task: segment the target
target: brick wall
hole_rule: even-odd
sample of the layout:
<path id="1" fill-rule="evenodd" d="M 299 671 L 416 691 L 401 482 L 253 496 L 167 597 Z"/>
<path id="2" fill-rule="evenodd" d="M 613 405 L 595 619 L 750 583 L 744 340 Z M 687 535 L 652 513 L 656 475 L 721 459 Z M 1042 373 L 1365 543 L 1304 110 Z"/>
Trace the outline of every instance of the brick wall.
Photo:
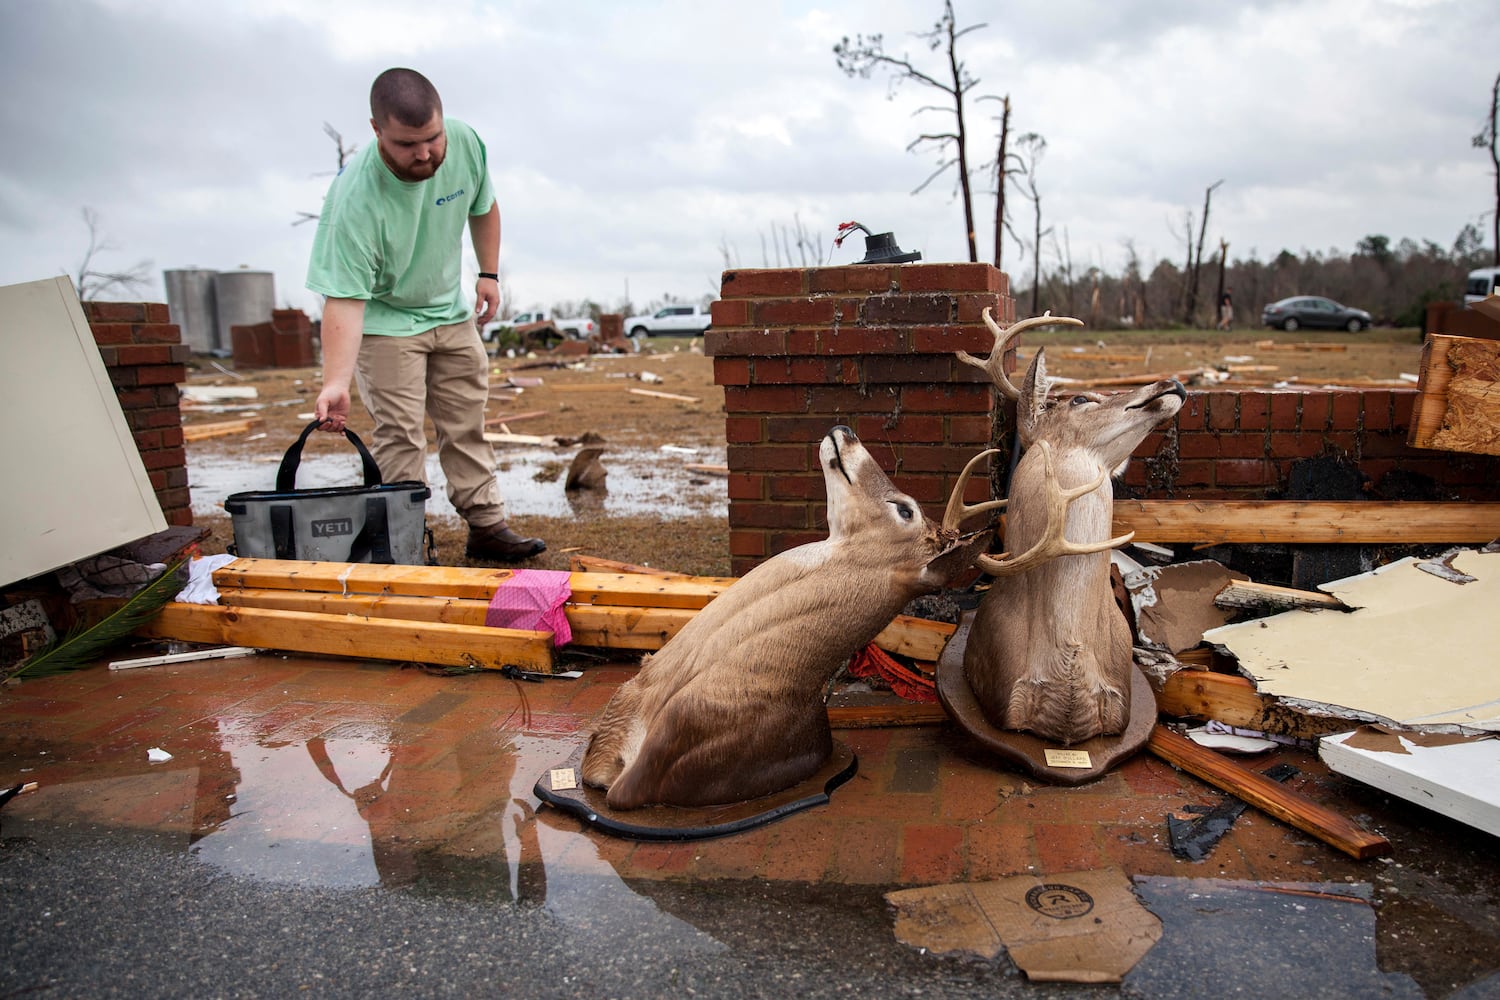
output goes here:
<path id="1" fill-rule="evenodd" d="M 725 393 L 732 572 L 739 576 L 775 552 L 825 536 L 824 491 L 816 454 L 820 440 L 833 424 L 849 424 L 895 482 L 936 517 L 965 461 L 986 446 L 1011 447 L 1014 413 L 1009 404 L 996 405 L 987 377 L 953 358 L 955 349 L 986 355 L 994 341 L 979 316 L 987 305 L 1005 322 L 1015 317 L 1005 275 L 986 264 L 906 264 L 726 271 L 705 344 Z M 1146 438 L 1128 469 L 1118 495 L 1166 499 L 1359 498 L 1500 500 L 1500 459 L 1410 448 L 1405 443 L 1417 391 L 1413 390 L 1257 391 L 1192 391 L 1176 420 Z M 1005 495 L 1005 463 L 999 462 L 991 483 L 971 482 L 968 501 Z M 1046 344 L 1041 331 L 1029 343 Z"/>
<path id="2" fill-rule="evenodd" d="M 725 271 L 704 345 L 714 359 L 716 382 L 725 388 L 732 572 L 741 574 L 773 553 L 825 536 L 824 487 L 817 457 L 820 440 L 835 423 L 850 425 L 895 483 L 936 516 L 967 459 L 987 446 L 996 431 L 988 379 L 955 359 L 954 350 L 987 354 L 994 341 L 980 317 L 987 306 L 1005 323 L 1014 315 L 1004 273 L 984 264 L 906 264 Z M 970 483 L 970 500 L 988 496 L 988 483 Z"/>
<path id="3" fill-rule="evenodd" d="M 236 368 L 275 367 L 306 367 L 318 364 L 312 344 L 313 328 L 308 316 L 300 309 L 275 309 L 270 321 L 263 323 L 231 326 L 230 331 L 233 358 Z"/>
<path id="4" fill-rule="evenodd" d="M 192 526 L 192 518 L 177 384 L 185 380 L 190 348 L 181 342 L 179 327 L 170 322 L 166 303 L 84 302 L 84 312 L 168 525 Z"/>
<path id="5" fill-rule="evenodd" d="M 1493 457 L 1407 447 L 1406 443 L 1417 389 L 1285 390 L 1192 391 L 1176 419 L 1144 440 L 1125 475 L 1122 495 L 1153 498 L 1244 499 L 1281 498 L 1298 492 L 1293 483 L 1298 470 L 1325 467 L 1330 461 L 1348 469 L 1362 481 L 1359 496 L 1375 499 L 1500 500 L 1500 461 Z"/>

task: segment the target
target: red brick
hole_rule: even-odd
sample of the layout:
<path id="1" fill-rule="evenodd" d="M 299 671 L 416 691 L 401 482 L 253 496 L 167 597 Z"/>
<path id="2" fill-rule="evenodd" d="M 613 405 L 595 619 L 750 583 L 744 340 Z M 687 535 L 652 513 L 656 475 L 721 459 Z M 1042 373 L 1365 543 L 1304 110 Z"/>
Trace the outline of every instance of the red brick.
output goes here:
<path id="1" fill-rule="evenodd" d="M 846 820 L 841 825 L 843 833 L 835 846 L 832 862 L 832 873 L 838 882 L 848 884 L 892 885 L 900 881 L 899 832 L 897 825 L 877 818 Z M 836 809 L 841 800 L 836 795 L 832 809 Z M 861 754 L 861 766 L 865 758 Z"/>
<path id="2" fill-rule="evenodd" d="M 759 384 L 823 384 L 841 381 L 841 362 L 836 359 L 816 357 L 793 356 L 777 358 L 756 358 L 753 368 L 755 382 Z"/>
<path id="3" fill-rule="evenodd" d="M 805 529 L 809 527 L 808 508 L 803 503 L 739 502 L 731 505 L 728 514 L 728 522 L 731 528 L 754 528 Z"/>
<path id="4" fill-rule="evenodd" d="M 990 264 L 982 263 L 962 262 L 958 263 L 937 263 L 907 264 L 900 267 L 898 273 L 901 290 L 907 292 L 953 291 L 977 291 L 1004 292 L 1004 274 Z"/>
<path id="5" fill-rule="evenodd" d="M 1273 432 L 1270 436 L 1268 454 L 1278 459 L 1289 458 L 1309 458 L 1322 454 L 1323 446 L 1321 435 L 1294 433 L 1281 434 Z"/>
<path id="6" fill-rule="evenodd" d="M 136 368 L 137 378 L 138 383 L 143 386 L 148 385 L 176 384 L 185 381 L 186 377 L 185 367 L 181 365 L 169 365 L 149 365 Z"/>
<path id="7" fill-rule="evenodd" d="M 718 328 L 746 325 L 749 321 L 749 305 L 747 301 L 742 299 L 721 299 L 712 302 L 710 307 L 711 321 L 713 327 Z"/>
<path id="8" fill-rule="evenodd" d="M 765 441 L 763 421 L 761 417 L 728 415 L 725 419 L 726 441 L 731 444 L 757 444 Z"/>
<path id="9" fill-rule="evenodd" d="M 146 322 L 160 324 L 171 324 L 169 305 L 165 303 L 144 303 L 145 315 Z"/>
<path id="10" fill-rule="evenodd" d="M 1355 391 L 1345 390 L 1331 393 L 1329 427 L 1334 430 L 1356 430 L 1360 426 L 1363 399 L 1361 394 Z"/>
<path id="11" fill-rule="evenodd" d="M 733 472 L 728 476 L 727 489 L 727 495 L 730 500 L 762 500 L 767 498 L 767 476 L 760 474 L 753 474 Z"/>
<path id="12" fill-rule="evenodd" d="M 903 354 L 910 350 L 905 332 L 887 328 L 875 328 L 859 326 L 842 326 L 837 329 L 825 329 L 818 332 L 816 340 L 816 350 L 817 354 L 838 355 Z"/>
<path id="13" fill-rule="evenodd" d="M 1241 430 L 1262 431 L 1268 429 L 1272 393 L 1256 390 L 1238 392 L 1239 406 L 1239 426 Z"/>
<path id="14" fill-rule="evenodd" d="M 922 295 L 896 294 L 870 297 L 865 299 L 858 313 L 860 325 L 878 327 L 890 324 L 908 325 L 913 324 L 953 323 L 955 310 L 952 297 L 944 295 Z"/>
<path id="15" fill-rule="evenodd" d="M 161 430 L 140 430 L 133 434 L 134 443 L 139 452 L 154 451 L 159 449 L 163 446 Z"/>
<path id="16" fill-rule="evenodd" d="M 864 365 L 866 381 L 873 383 L 911 383 L 916 382 L 945 384 L 951 381 L 956 362 L 950 355 L 927 355 L 905 354 L 866 358 Z"/>
<path id="17" fill-rule="evenodd" d="M 793 446 L 743 445 L 729 445 L 727 449 L 728 465 L 733 472 L 805 472 L 811 468 L 806 459 L 806 449 Z"/>
<path id="18" fill-rule="evenodd" d="M 802 412 L 826 414 L 844 420 L 854 414 L 866 412 L 885 412 L 894 408 L 901 397 L 901 388 L 896 386 L 864 386 L 853 385 L 808 385 L 803 391 L 805 403 Z"/>
<path id="19" fill-rule="evenodd" d="M 1264 457 L 1267 451 L 1266 436 L 1262 430 L 1248 433 L 1236 433 L 1224 434 L 1219 437 L 1219 459 L 1258 459 Z"/>
<path id="20" fill-rule="evenodd" d="M 144 303 L 116 302 L 101 302 L 95 301 L 83 303 L 87 315 L 91 321 L 109 322 L 138 323 L 146 321 L 147 311 Z"/>
<path id="21" fill-rule="evenodd" d="M 132 326 L 132 340 L 139 344 L 167 343 L 174 344 L 181 342 L 180 328 L 174 324 L 162 324 L 143 323 Z"/>
<path id="22" fill-rule="evenodd" d="M 96 343 L 101 345 L 108 344 L 112 345 L 132 343 L 132 328 L 128 323 L 106 322 L 93 322 L 90 326 L 93 337 Z"/>
<path id="23" fill-rule="evenodd" d="M 944 418 L 937 415 L 921 415 L 903 414 L 898 416 L 869 415 L 857 418 L 853 428 L 861 439 L 875 440 L 880 439 L 922 443 L 944 443 Z"/>
<path id="24" fill-rule="evenodd" d="M 1301 393 L 1287 391 L 1272 393 L 1270 401 L 1270 424 L 1272 431 L 1296 431 L 1299 425 L 1298 416 L 1300 407 Z"/>
<path id="25" fill-rule="evenodd" d="M 829 429 L 828 417 L 821 415 L 800 417 L 769 417 L 765 419 L 767 441 L 774 443 L 821 441 Z"/>
<path id="26" fill-rule="evenodd" d="M 1013 322 L 1014 313 L 1013 302 L 1003 308 L 1001 303 L 1006 301 L 991 293 L 976 292 L 971 294 L 959 294 L 955 296 L 955 320 L 961 323 L 982 323 L 982 316 L 985 309 L 989 309 L 997 322 L 1003 326 Z M 1012 319 L 1000 319 L 1002 312 Z"/>
<path id="27" fill-rule="evenodd" d="M 1198 431 L 1208 427 L 1208 394 L 1199 392 L 1188 393 L 1187 398 L 1175 418 L 1177 426 L 1183 431 Z"/>
<path id="28" fill-rule="evenodd" d="M 1210 460 L 1193 460 L 1179 462 L 1173 480 L 1173 485 L 1180 487 L 1212 486 L 1214 481 L 1214 467 L 1216 463 Z"/>
<path id="29" fill-rule="evenodd" d="M 968 867 L 967 876 L 972 881 L 987 881 L 1025 873 L 1036 866 L 1035 838 L 1029 824 L 987 820 L 970 825 L 966 832 Z"/>
<path id="30" fill-rule="evenodd" d="M 812 269 L 808 274 L 808 291 L 815 293 L 869 292 L 875 293 L 893 291 L 896 287 L 895 268 L 874 264 Z"/>
<path id="31" fill-rule="evenodd" d="M 183 448 L 170 448 L 143 453 L 141 457 L 146 469 L 161 469 L 186 465 L 186 456 Z"/>
<path id="32" fill-rule="evenodd" d="M 1219 442 L 1217 436 L 1202 432 L 1181 434 L 1178 439 L 1178 455 L 1183 459 L 1214 458 L 1219 455 Z"/>
<path id="33" fill-rule="evenodd" d="M 1303 432 L 1322 433 L 1329 425 L 1329 416 L 1332 403 L 1332 394 L 1326 391 L 1307 391 L 1302 394 L 1301 416 L 1299 426 Z"/>
<path id="34" fill-rule="evenodd" d="M 904 410 L 919 412 L 988 413 L 991 401 L 991 391 L 987 385 L 978 384 L 949 385 L 909 385 L 901 387 L 901 403 Z"/>
<path id="35" fill-rule="evenodd" d="M 1370 390 L 1362 393 L 1363 399 L 1363 426 L 1366 431 L 1382 432 L 1391 430 L 1393 426 L 1391 413 L 1392 401 L 1392 393 L 1387 390 Z"/>
<path id="36" fill-rule="evenodd" d="M 1409 428 L 1414 408 L 1419 392 L 1415 390 L 1393 390 L 1391 394 L 1392 404 L 1392 412 L 1391 425 L 1393 430 L 1399 429 L 1404 432 Z"/>
<path id="37" fill-rule="evenodd" d="M 1239 394 L 1234 392 L 1215 392 L 1205 394 L 1208 398 L 1209 412 L 1206 425 L 1208 429 L 1217 431 L 1234 429 L 1237 425 Z"/>
<path id="38" fill-rule="evenodd" d="M 785 330 L 745 329 L 730 329 L 724 330 L 709 329 L 705 335 L 705 353 L 718 358 L 722 357 L 780 355 L 787 352 L 787 334 Z"/>
<path id="39" fill-rule="evenodd" d="M 163 344 L 153 345 L 124 345 L 112 349 L 117 364 L 137 366 L 146 365 L 166 365 L 172 363 L 172 351 L 170 346 Z"/>
<path id="40" fill-rule="evenodd" d="M 826 490 L 823 477 L 819 475 L 778 475 L 766 478 L 770 501 L 821 501 L 825 498 Z"/>
<path id="41" fill-rule="evenodd" d="M 754 301 L 750 321 L 755 325 L 827 325 L 834 321 L 838 300 L 826 297 L 787 298 L 760 300 Z"/>
<path id="42" fill-rule="evenodd" d="M 758 413 L 807 412 L 807 393 L 803 388 L 773 385 L 767 386 L 756 385 L 745 387 L 725 386 L 725 408 L 728 413 Z"/>
<path id="43" fill-rule="evenodd" d="M 1262 486 L 1273 481 L 1270 464 L 1263 460 L 1239 459 L 1237 460 L 1221 460 L 1215 465 L 1216 485 L 1221 487 Z"/>
<path id="44" fill-rule="evenodd" d="M 964 869 L 963 834 L 962 828 L 949 825 L 926 825 L 912 824 L 904 827 L 902 837 L 901 882 L 914 885 L 939 884 L 957 881 L 962 877 Z"/>
<path id="45" fill-rule="evenodd" d="M 721 276 L 721 298 L 727 298 L 805 294 L 807 290 L 806 283 L 807 271 L 803 269 L 751 269 L 747 270 L 725 270 Z"/>
<path id="46" fill-rule="evenodd" d="M 746 529 L 730 530 L 730 551 L 732 555 L 744 557 L 761 557 L 766 555 L 765 533 Z"/>
<path id="47" fill-rule="evenodd" d="M 913 327 L 910 332 L 910 340 L 913 351 L 919 353 L 952 353 L 961 350 L 980 357 L 987 356 L 994 345 L 994 337 L 985 327 L 972 324 L 942 324 Z M 976 369 L 972 369 L 976 377 L 985 378 L 989 377 Z M 966 364 L 963 369 L 970 370 Z"/>
<path id="48" fill-rule="evenodd" d="M 981 415 L 955 415 L 946 417 L 948 424 L 948 440 L 955 445 L 979 445 L 981 450 L 989 445 L 992 422 L 989 414 Z"/>

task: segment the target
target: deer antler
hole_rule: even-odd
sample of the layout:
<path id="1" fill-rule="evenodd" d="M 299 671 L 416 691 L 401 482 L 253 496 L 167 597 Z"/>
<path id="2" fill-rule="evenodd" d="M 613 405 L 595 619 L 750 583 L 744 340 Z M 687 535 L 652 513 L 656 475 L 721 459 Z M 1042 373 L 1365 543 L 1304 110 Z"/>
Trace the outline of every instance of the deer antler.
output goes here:
<path id="1" fill-rule="evenodd" d="M 1010 342 L 1025 329 L 1054 325 L 1084 325 L 1079 319 L 1068 317 L 1052 317 L 1049 311 L 1040 316 L 1026 319 L 1012 324 L 1003 330 L 993 318 L 991 309 L 987 307 L 982 314 L 982 318 L 997 340 L 987 359 L 981 360 L 961 350 L 956 352 L 957 358 L 965 363 L 985 371 L 1006 397 L 1012 400 L 1018 400 L 1020 395 L 1003 370 L 1003 356 Z"/>
<path id="2" fill-rule="evenodd" d="M 1014 575 L 1058 556 L 1100 552 L 1126 544 L 1134 538 L 1134 532 L 1100 542 L 1074 543 L 1064 537 L 1068 509 L 1072 502 L 1100 487 L 1108 475 L 1107 470 L 1101 470 L 1093 481 L 1071 489 L 1061 489 L 1056 475 L 1050 444 L 1040 440 L 1035 446 L 1042 451 L 1048 496 L 1046 529 L 1042 538 L 1023 554 L 1011 557 L 1003 553 L 998 559 L 981 555 L 975 562 L 981 569 L 995 577 Z"/>
<path id="3" fill-rule="evenodd" d="M 999 449 L 988 449 L 972 457 L 962 471 L 951 493 L 941 525 L 945 531 L 957 532 L 962 522 L 972 515 L 986 511 L 1004 508 L 1009 501 L 1005 499 L 991 500 L 971 505 L 965 504 L 962 500 L 966 485 L 977 465 L 989 456 L 999 453 Z"/>

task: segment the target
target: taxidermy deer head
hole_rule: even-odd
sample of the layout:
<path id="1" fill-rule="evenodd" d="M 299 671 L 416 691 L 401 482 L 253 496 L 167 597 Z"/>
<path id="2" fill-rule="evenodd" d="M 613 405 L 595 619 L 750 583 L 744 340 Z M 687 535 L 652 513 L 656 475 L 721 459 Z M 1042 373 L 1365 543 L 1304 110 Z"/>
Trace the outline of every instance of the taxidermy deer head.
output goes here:
<path id="1" fill-rule="evenodd" d="M 1025 552 L 1025 558 L 994 560 L 982 556 L 977 563 L 997 578 L 976 612 L 964 657 L 963 672 L 989 723 L 1001 729 L 1024 730 L 1067 744 L 1122 731 L 1128 719 L 1132 650 L 1128 626 L 1114 601 L 1109 579 L 1109 549 L 1128 542 L 1132 535 L 1110 538 L 1113 494 L 1109 476 L 1121 474 L 1132 452 L 1152 429 L 1178 412 L 1187 394 L 1178 380 L 1164 380 L 1132 391 L 1109 394 L 1083 392 L 1064 399 L 1049 399 L 1044 352 L 1039 348 L 1019 389 L 1012 384 L 1001 365 L 1009 341 L 1025 329 L 1054 324 L 1082 325 L 1078 320 L 1047 315 L 1019 322 L 1002 331 L 987 309 L 983 315 L 997 342 L 986 361 L 958 351 L 958 358 L 987 372 L 998 390 L 1016 403 L 1019 441 L 1025 452 L 1011 477 L 1004 543 L 1009 550 Z"/>
<path id="2" fill-rule="evenodd" d="M 848 427 L 838 426 L 825 436 L 818 451 L 827 494 L 829 538 L 785 551 L 754 568 L 697 615 L 618 690 L 602 712 L 581 764 L 584 783 L 606 789 L 611 808 L 629 809 L 651 804 L 698 806 L 746 800 L 787 788 L 815 773 L 833 752 L 824 699 L 825 686 L 844 661 L 868 644 L 913 597 L 940 589 L 954 575 L 971 564 L 976 544 L 926 518 L 914 499 L 898 491 Z"/>

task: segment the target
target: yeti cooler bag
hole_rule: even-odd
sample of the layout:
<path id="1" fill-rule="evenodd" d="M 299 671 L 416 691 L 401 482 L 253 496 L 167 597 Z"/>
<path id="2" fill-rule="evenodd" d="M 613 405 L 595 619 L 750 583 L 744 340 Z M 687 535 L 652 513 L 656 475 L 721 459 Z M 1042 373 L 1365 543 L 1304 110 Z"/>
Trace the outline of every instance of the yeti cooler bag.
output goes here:
<path id="1" fill-rule="evenodd" d="M 419 565 L 424 563 L 425 503 L 431 492 L 425 484 L 413 481 L 384 484 L 378 466 L 360 438 L 346 427 L 343 434 L 360 454 L 365 485 L 297 490 L 295 483 L 304 444 L 320 422 L 314 419 L 287 450 L 278 471 L 275 490 L 234 493 L 226 499 L 224 508 L 231 516 L 234 535 L 234 555 L 242 557 Z"/>

